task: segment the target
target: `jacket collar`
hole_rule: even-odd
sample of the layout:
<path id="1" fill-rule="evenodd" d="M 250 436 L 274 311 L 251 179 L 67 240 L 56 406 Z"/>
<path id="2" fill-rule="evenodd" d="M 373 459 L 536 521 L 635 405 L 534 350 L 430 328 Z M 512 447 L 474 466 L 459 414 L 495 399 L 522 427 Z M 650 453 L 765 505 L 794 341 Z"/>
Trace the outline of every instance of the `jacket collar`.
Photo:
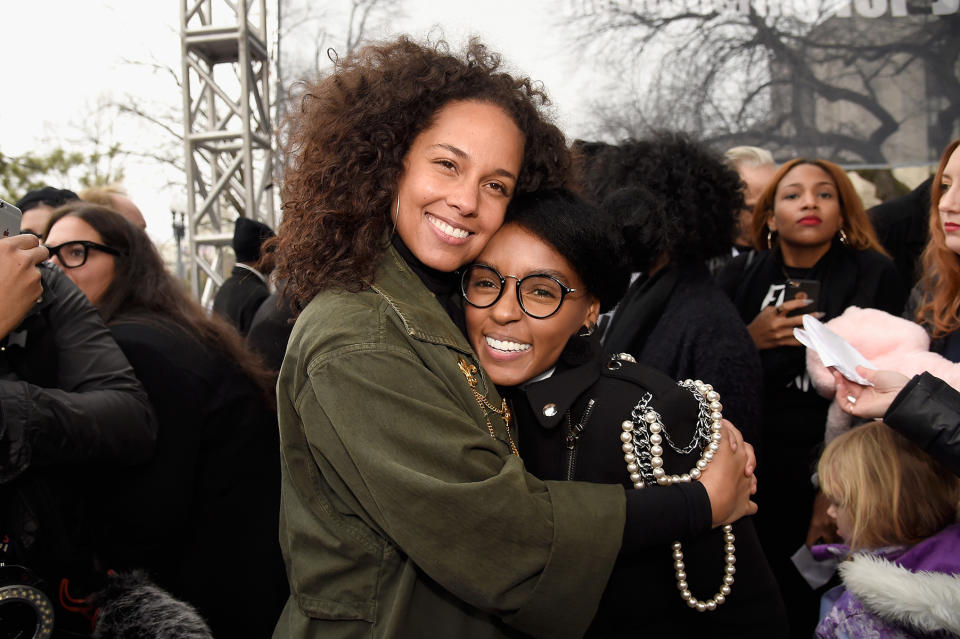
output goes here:
<path id="1" fill-rule="evenodd" d="M 472 357 L 472 350 L 464 335 L 460 332 L 436 298 L 428 289 L 392 245 L 388 246 L 375 274 L 371 289 L 384 298 L 397 314 L 409 336 L 418 340 L 450 347 Z"/>
<path id="2" fill-rule="evenodd" d="M 960 634 L 960 608 L 956 605 L 960 598 L 960 566 L 957 559 L 957 550 L 960 546 L 960 524 L 954 524 L 903 553 L 895 563 L 888 557 L 864 553 L 856 555 L 849 561 L 842 563 L 839 568 L 845 587 L 870 612 L 896 625 L 906 625 L 928 633 L 946 629 L 955 634 Z"/>
<path id="3" fill-rule="evenodd" d="M 557 364 L 555 372 L 549 378 L 523 386 L 518 392 L 524 396 L 540 425 L 546 428 L 555 428 L 576 400 L 600 378 L 599 362 L 603 361 L 599 339 L 574 336 L 568 342 Z"/>

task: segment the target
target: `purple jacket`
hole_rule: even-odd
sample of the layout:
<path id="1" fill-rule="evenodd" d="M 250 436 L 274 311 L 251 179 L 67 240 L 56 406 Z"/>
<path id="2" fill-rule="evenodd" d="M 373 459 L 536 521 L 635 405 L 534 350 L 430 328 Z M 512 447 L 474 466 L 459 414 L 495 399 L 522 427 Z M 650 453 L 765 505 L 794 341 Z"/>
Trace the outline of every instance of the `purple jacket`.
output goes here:
<path id="1" fill-rule="evenodd" d="M 844 583 L 824 595 L 824 601 L 835 601 L 816 629 L 817 638 L 887 639 L 923 636 L 943 637 L 960 635 L 960 522 L 945 528 L 935 535 L 909 548 L 902 547 L 869 553 L 857 553 L 838 567 Z M 816 546 L 813 550 L 815 556 L 826 557 L 834 554 L 828 546 Z"/>

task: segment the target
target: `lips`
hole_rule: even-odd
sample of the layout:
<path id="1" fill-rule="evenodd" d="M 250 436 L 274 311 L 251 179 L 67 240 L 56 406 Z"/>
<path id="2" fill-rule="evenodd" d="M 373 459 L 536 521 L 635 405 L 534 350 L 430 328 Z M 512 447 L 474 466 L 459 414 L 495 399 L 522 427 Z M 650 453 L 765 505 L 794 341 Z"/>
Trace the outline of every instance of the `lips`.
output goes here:
<path id="1" fill-rule="evenodd" d="M 470 234 L 468 230 L 456 227 L 439 218 L 427 213 L 426 218 L 434 228 L 442 234 L 455 240 L 464 240 L 468 238 Z"/>
<path id="2" fill-rule="evenodd" d="M 528 343 L 522 343 L 509 340 L 502 340 L 489 336 L 483 336 L 489 348 L 502 353 L 515 353 L 524 352 L 530 349 L 532 345 Z"/>
<path id="3" fill-rule="evenodd" d="M 946 222 L 944 225 L 944 231 L 947 233 L 951 233 L 960 230 L 960 223 Z"/>
<path id="4" fill-rule="evenodd" d="M 802 226 L 816 226 L 821 224 L 822 220 L 815 216 L 808 216 L 801 218 L 797 223 Z"/>

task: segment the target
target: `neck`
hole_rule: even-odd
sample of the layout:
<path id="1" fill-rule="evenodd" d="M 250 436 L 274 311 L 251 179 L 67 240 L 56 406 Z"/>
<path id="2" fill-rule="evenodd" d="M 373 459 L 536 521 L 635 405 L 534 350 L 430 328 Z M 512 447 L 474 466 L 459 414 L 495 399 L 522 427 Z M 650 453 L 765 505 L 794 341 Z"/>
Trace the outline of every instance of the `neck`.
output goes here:
<path id="1" fill-rule="evenodd" d="M 784 265 L 794 268 L 809 268 L 814 266 L 829 250 L 831 245 L 829 242 L 823 245 L 811 246 L 803 246 L 793 245 L 780 241 L 780 248 Z"/>

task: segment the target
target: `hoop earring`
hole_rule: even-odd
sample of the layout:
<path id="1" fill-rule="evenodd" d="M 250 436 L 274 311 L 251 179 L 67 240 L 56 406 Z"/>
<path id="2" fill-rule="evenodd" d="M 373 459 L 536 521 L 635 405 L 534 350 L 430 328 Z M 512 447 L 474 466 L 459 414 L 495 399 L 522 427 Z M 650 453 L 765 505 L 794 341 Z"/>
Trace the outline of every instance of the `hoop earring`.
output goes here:
<path id="1" fill-rule="evenodd" d="M 390 238 L 392 239 L 396 232 L 399 219 L 400 205 L 400 201 L 399 194 L 398 192 L 397 200 L 395 217 L 393 222 L 393 226 L 391 231 Z"/>
<path id="2" fill-rule="evenodd" d="M 767 248 L 772 250 L 773 246 L 773 231 L 768 229 L 767 238 Z"/>
<path id="3" fill-rule="evenodd" d="M 839 231 L 839 239 L 841 243 L 845 245 L 848 244 L 848 239 L 846 234 L 842 227 Z"/>

